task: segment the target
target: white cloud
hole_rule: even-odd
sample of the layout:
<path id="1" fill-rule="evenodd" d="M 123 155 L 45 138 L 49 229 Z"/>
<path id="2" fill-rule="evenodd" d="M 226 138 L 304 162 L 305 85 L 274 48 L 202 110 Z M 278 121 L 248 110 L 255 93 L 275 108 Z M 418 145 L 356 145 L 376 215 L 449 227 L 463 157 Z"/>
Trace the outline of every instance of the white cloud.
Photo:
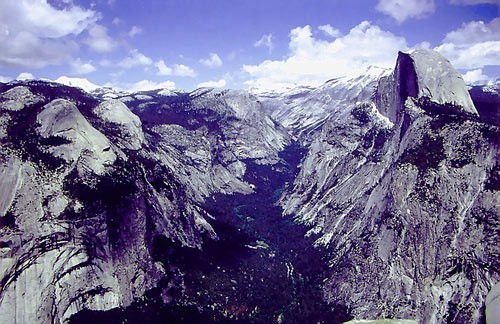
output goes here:
<path id="1" fill-rule="evenodd" d="M 467 45 L 490 41 L 500 41 L 500 18 L 494 18 L 491 22 L 486 24 L 482 21 L 473 21 L 463 24 L 459 29 L 449 32 L 445 37 L 443 41 L 445 43 L 452 43 L 456 45 Z"/>
<path id="2" fill-rule="evenodd" d="M 80 58 L 77 58 L 77 59 L 71 62 L 70 64 L 73 75 L 74 74 L 80 75 L 81 74 L 87 74 L 96 71 L 96 69 L 92 64 L 91 62 L 85 62 L 87 63 L 82 62 Z"/>
<path id="3" fill-rule="evenodd" d="M 481 68 L 487 65 L 500 65 L 500 18 L 495 18 L 489 24 L 482 21 L 473 21 L 463 24 L 459 29 L 449 32 L 445 37 L 442 44 L 435 49 L 450 60 L 456 68 L 465 69 L 476 69 Z"/>
<path id="4" fill-rule="evenodd" d="M 123 68 L 128 69 L 139 66 L 147 66 L 152 64 L 153 63 L 152 59 L 139 52 L 137 49 L 134 49 L 129 52 L 129 56 L 118 62 L 118 66 Z"/>
<path id="5" fill-rule="evenodd" d="M 500 41 L 491 41 L 465 46 L 457 45 L 450 43 L 443 44 L 435 48 L 440 53 L 451 61 L 455 68 L 464 69 L 472 69 L 481 68 L 487 65 L 500 65 Z"/>
<path id="6" fill-rule="evenodd" d="M 89 10 L 70 4 L 65 5 L 64 8 L 56 8 L 45 0 L 1 0 L 0 5 L 0 59 L 0 66 L 35 68 L 43 67 L 48 65 L 59 64 L 71 57 L 71 53 L 75 52 L 78 48 L 74 38 L 96 23 L 99 18 L 99 14 L 93 10 Z"/>
<path id="7" fill-rule="evenodd" d="M 328 25 L 322 25 L 318 27 L 318 29 L 328 36 L 335 38 L 339 37 L 341 36 L 341 32 L 337 29 L 334 29 L 331 25 L 327 24 Z"/>
<path id="8" fill-rule="evenodd" d="M 467 71 L 464 75 L 463 73 L 463 78 L 467 85 L 468 84 L 473 84 L 471 85 L 478 84 L 484 84 L 493 79 L 486 75 L 484 75 L 482 69 L 475 69 L 477 70 L 473 70 Z"/>
<path id="9" fill-rule="evenodd" d="M 205 59 L 201 59 L 199 62 L 204 65 L 210 68 L 214 68 L 222 66 L 223 63 L 222 62 L 221 58 L 215 53 L 210 53 L 210 54 L 209 58 Z"/>
<path id="10" fill-rule="evenodd" d="M 35 79 L 34 75 L 28 72 L 24 72 L 20 73 L 17 77 L 16 80 L 26 80 Z"/>
<path id="11" fill-rule="evenodd" d="M 263 35 L 259 40 L 254 43 L 254 47 L 267 47 L 270 54 L 272 52 L 274 47 L 273 42 L 273 35 L 271 34 L 266 34 L 268 35 Z"/>
<path id="12" fill-rule="evenodd" d="M 435 5 L 434 0 L 379 0 L 379 1 L 376 7 L 376 10 L 391 16 L 398 22 L 401 23 L 406 20 L 412 18 L 422 18 L 434 13 L 435 9 Z"/>
<path id="13" fill-rule="evenodd" d="M 77 35 L 84 31 L 88 27 L 97 21 L 98 17 L 97 12 L 90 10 L 86 10 L 77 6 L 72 6 L 63 10 L 55 8 L 49 4 L 46 0 L 2 0 L 0 6 L 0 15 L 2 23 L 8 26 L 12 32 L 27 31 L 36 33 L 39 37 L 54 38 L 58 38 L 72 34 Z"/>
<path id="14" fill-rule="evenodd" d="M 343 76 L 353 76 L 361 74 L 371 65 L 390 68 L 394 66 L 398 50 L 405 51 L 408 47 L 405 39 L 394 35 L 368 22 L 364 21 L 350 30 L 348 34 L 331 41 L 327 41 L 314 38 L 310 26 L 298 27 L 290 31 L 289 54 L 287 58 L 275 61 L 267 60 L 258 65 L 244 65 L 243 70 L 250 75 L 251 79 L 245 82 L 248 86 L 267 89 L 274 89 L 298 84 L 319 85 L 331 78 Z"/>
<path id="15" fill-rule="evenodd" d="M 96 52 L 103 53 L 111 52 L 117 45 L 116 41 L 107 34 L 107 29 L 103 26 L 97 24 L 93 26 L 87 31 L 89 35 L 84 41 L 84 43 Z"/>
<path id="16" fill-rule="evenodd" d="M 143 30 L 140 28 L 136 26 L 133 26 L 128 33 L 129 37 L 132 38 L 140 34 L 142 34 Z"/>
<path id="17" fill-rule="evenodd" d="M 194 77 L 197 75 L 195 71 L 190 67 L 182 64 L 176 64 L 172 67 L 167 66 L 163 60 L 160 60 L 155 63 L 155 65 L 158 69 L 157 73 L 156 74 L 160 76 L 173 76 L 190 77 Z"/>
<path id="18" fill-rule="evenodd" d="M 155 65 L 158 69 L 157 75 L 164 76 L 169 76 L 173 74 L 173 69 L 167 66 L 163 60 L 159 60 L 159 61 L 155 63 Z"/>
<path id="19" fill-rule="evenodd" d="M 2 76 L 0 76 L 0 82 L 5 83 L 10 82 L 12 79 L 13 78 Z"/>
<path id="20" fill-rule="evenodd" d="M 213 80 L 200 83 L 196 86 L 199 88 L 205 87 L 212 88 L 221 88 L 226 86 L 226 81 L 223 79 L 219 79 L 221 80 L 215 81 Z"/>
<path id="21" fill-rule="evenodd" d="M 145 91 L 160 89 L 175 89 L 175 82 L 172 81 L 156 82 L 149 80 L 141 80 L 141 81 L 131 84 L 126 85 L 125 88 L 126 91 L 134 92 Z"/>
<path id="22" fill-rule="evenodd" d="M 113 17 L 112 24 L 116 26 L 117 26 L 121 24 L 122 22 L 122 20 L 120 18 L 116 17 L 114 19 Z"/>
<path id="23" fill-rule="evenodd" d="M 190 67 L 182 64 L 178 64 L 174 65 L 174 75 L 181 76 L 190 77 L 194 77 L 196 76 L 196 72 Z"/>

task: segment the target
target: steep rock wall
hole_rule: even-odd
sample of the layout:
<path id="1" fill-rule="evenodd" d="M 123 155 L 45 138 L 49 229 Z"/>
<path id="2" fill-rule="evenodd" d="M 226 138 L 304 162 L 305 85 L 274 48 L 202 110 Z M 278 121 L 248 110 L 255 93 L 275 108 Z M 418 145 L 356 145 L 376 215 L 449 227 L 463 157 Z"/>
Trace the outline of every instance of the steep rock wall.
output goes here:
<path id="1" fill-rule="evenodd" d="M 382 78 L 374 97 L 376 102 L 352 106 L 349 115 L 342 119 L 334 118 L 328 120 L 310 147 L 293 189 L 282 196 L 282 204 L 286 214 L 311 227 L 310 235 L 321 235 L 315 244 L 329 248 L 331 272 L 324 286 L 325 297 L 334 302 L 345 302 L 357 318 L 407 318 L 426 323 L 455 322 L 478 322 L 484 315 L 485 296 L 498 279 L 498 207 L 500 196 L 498 190 L 499 130 L 497 126 L 480 121 L 463 84 L 449 64 L 438 54 L 427 50 L 410 54 L 400 53 L 393 76 Z M 389 118 L 392 123 L 380 123 L 379 112 Z"/>

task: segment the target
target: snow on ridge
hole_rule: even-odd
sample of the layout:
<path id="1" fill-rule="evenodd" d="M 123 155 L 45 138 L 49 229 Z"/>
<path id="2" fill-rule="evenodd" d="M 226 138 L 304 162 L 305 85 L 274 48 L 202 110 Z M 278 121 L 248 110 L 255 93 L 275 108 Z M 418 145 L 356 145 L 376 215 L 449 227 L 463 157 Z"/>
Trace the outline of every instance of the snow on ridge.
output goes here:
<path id="1" fill-rule="evenodd" d="M 293 86 L 288 85 L 279 87 L 279 85 L 271 89 L 253 87 L 246 90 L 259 97 L 291 96 L 297 94 L 304 93 L 330 86 L 333 84 L 345 84 L 348 88 L 349 84 L 355 83 L 361 85 L 366 85 L 375 80 L 392 73 L 393 69 L 392 69 L 371 65 L 363 72 L 358 75 L 342 76 L 330 79 L 319 85 L 297 84 Z"/>
<path id="2" fill-rule="evenodd" d="M 355 103 L 369 101 L 375 91 L 380 78 L 391 74 L 393 70 L 375 66 L 371 66 L 366 69 L 363 74 L 353 77 L 347 76 L 335 78 L 327 81 L 319 87 L 300 86 L 281 93 L 277 92 L 263 92 L 255 94 L 263 103 L 265 108 L 271 116 L 285 127 L 295 129 L 300 134 L 304 131 L 308 132 L 321 124 L 328 118 L 332 117 L 339 118 L 340 115 L 348 113 Z M 388 122 L 379 120 L 386 127 L 392 127 Z"/>
<path id="3" fill-rule="evenodd" d="M 99 86 L 84 78 L 71 78 L 66 76 L 62 76 L 54 80 L 54 82 L 69 86 L 76 87 L 78 87 L 82 89 L 87 92 L 92 92 L 102 87 L 100 86 Z"/>

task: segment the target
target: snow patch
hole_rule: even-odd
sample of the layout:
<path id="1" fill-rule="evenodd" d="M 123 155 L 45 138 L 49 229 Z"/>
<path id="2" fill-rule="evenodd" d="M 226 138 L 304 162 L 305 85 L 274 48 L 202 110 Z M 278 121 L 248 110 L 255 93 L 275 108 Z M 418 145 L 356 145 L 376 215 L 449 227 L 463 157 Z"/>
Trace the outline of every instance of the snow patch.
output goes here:
<path id="1" fill-rule="evenodd" d="M 71 78 L 66 76 L 62 76 L 54 80 L 54 82 L 69 86 L 76 87 L 80 88 L 87 92 L 91 92 L 101 88 L 101 87 L 84 78 Z"/>

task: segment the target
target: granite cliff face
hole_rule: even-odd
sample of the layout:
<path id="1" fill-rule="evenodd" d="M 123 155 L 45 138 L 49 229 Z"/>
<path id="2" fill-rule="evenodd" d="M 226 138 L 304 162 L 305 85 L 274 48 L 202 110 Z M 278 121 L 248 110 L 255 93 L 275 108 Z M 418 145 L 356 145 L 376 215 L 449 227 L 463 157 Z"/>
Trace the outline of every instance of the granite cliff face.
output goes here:
<path id="1" fill-rule="evenodd" d="M 448 61 L 433 51 L 421 50 L 408 54 L 400 53 L 393 72 L 374 68 L 358 79 L 333 79 L 317 89 L 299 88 L 283 94 L 204 89 L 188 93 L 163 90 L 129 94 L 100 89 L 90 94 L 75 88 L 39 81 L 0 83 L 0 323 L 47 323 L 136 320 L 204 321 L 291 322 L 339 323 L 351 319 L 401 318 L 426 323 L 473 323 L 494 318 L 498 306 L 499 254 L 499 90 L 476 87 L 469 90 Z"/>
<path id="2" fill-rule="evenodd" d="M 363 75 L 354 78 L 342 77 L 330 80 L 318 88 L 300 87 L 290 90 L 284 93 L 268 92 L 257 93 L 257 95 L 263 103 L 264 107 L 275 120 L 285 127 L 302 142 L 307 146 L 315 133 L 327 119 L 343 118 L 344 114 L 349 111 L 352 106 L 359 102 L 362 102 L 370 99 L 377 87 L 378 82 L 380 78 L 391 73 L 391 70 L 374 67 L 370 67 Z"/>
<path id="3" fill-rule="evenodd" d="M 26 83 L 3 85 L 0 93 L 1 125 L 0 180 L 1 260 L 0 317 L 2 322 L 31 323 L 63 322 L 82 309 L 106 310 L 126 306 L 162 281 L 178 280 L 167 265 L 156 260 L 156 242 L 167 239 L 181 246 L 200 248 L 203 238 L 218 239 L 209 221 L 212 216 L 201 206 L 205 198 L 216 193 L 252 193 L 254 185 L 243 179 L 247 161 L 272 165 L 279 162 L 278 152 L 289 142 L 289 136 L 266 116 L 255 99 L 245 93 L 205 91 L 205 93 L 175 94 L 167 97 L 156 94 L 101 100 L 75 89 L 49 83 L 33 81 Z M 170 294 L 165 287 L 165 299 Z"/>
<path id="4" fill-rule="evenodd" d="M 478 322 L 483 317 L 485 296 L 498 280 L 499 170 L 499 129 L 490 122 L 482 122 L 459 75 L 446 60 L 434 52 L 418 51 L 411 54 L 400 53 L 394 73 L 381 79 L 372 100 L 352 106 L 343 119 L 333 118 L 327 121 L 311 145 L 292 189 L 281 199 L 286 214 L 311 227 L 309 234 L 320 234 L 315 244 L 328 247 L 331 254 L 329 278 L 325 282 L 324 291 L 327 299 L 345 301 L 356 318 L 397 318 L 416 319 L 424 323 L 457 322 Z"/>

